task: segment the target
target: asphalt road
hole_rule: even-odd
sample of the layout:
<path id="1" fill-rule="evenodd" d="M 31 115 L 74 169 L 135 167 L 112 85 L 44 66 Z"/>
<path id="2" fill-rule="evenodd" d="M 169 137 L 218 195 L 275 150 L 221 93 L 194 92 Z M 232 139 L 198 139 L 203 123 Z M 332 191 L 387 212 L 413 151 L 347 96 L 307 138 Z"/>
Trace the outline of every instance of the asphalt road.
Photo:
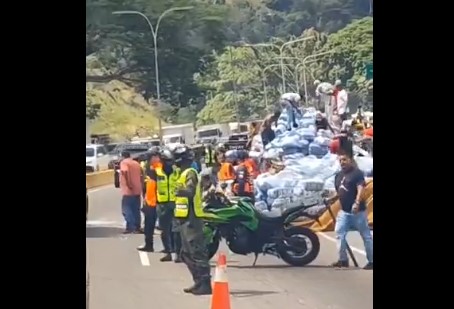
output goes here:
<path id="1" fill-rule="evenodd" d="M 143 235 L 122 235 L 123 223 L 120 208 L 120 192 L 111 186 L 92 190 L 89 194 L 90 202 L 90 210 L 86 232 L 88 256 L 88 266 L 90 274 L 90 309 L 146 309 L 153 308 L 210 309 L 210 296 L 197 297 L 183 293 L 182 289 L 192 284 L 190 276 L 184 264 L 164 263 L 159 262 L 160 253 L 138 253 L 136 247 L 142 244 Z M 227 260 L 229 285 L 231 293 L 231 309 L 275 309 L 279 307 L 290 309 L 302 308 L 315 309 L 372 309 L 373 305 L 372 280 L 373 272 L 360 269 L 337 270 L 326 266 L 337 259 L 333 233 L 320 234 L 321 250 L 319 257 L 310 265 L 303 268 L 290 267 L 273 256 L 260 256 L 256 266 L 252 268 L 253 257 L 228 254 Z M 361 266 L 366 263 L 361 239 L 357 233 L 350 233 L 349 241 Z M 162 247 L 156 235 L 155 249 L 159 251 Z M 229 251 L 224 245 L 224 253 Z M 213 268 L 216 263 L 212 261 Z"/>

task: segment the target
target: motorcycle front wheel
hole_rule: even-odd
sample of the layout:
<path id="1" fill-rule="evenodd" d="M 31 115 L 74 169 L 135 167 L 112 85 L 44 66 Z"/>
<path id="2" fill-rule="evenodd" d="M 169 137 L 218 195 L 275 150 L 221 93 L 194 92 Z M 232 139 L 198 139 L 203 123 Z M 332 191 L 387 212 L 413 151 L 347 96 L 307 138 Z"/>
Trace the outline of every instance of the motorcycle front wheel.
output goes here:
<path id="1" fill-rule="evenodd" d="M 311 230 L 307 228 L 292 226 L 284 231 L 284 238 L 281 244 L 278 245 L 278 253 L 285 262 L 293 266 L 304 266 L 310 263 L 316 259 L 320 251 L 320 242 L 318 236 Z"/>

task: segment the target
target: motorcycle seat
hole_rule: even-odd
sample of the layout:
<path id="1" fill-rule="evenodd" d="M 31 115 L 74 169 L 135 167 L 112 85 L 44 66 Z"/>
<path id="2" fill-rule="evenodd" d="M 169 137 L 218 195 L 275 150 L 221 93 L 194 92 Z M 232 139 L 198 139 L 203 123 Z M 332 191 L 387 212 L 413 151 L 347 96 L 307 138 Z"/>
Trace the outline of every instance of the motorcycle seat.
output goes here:
<path id="1" fill-rule="evenodd" d="M 259 219 L 268 222 L 281 222 L 283 221 L 291 214 L 302 210 L 308 208 L 308 206 L 302 205 L 301 206 L 293 207 L 287 209 L 279 215 L 280 214 L 268 212 L 263 212 L 256 210 L 257 216 Z"/>
<path id="2" fill-rule="evenodd" d="M 257 216 L 259 220 L 269 222 L 278 222 L 282 221 L 282 214 L 275 213 L 271 212 L 267 212 L 257 211 Z"/>

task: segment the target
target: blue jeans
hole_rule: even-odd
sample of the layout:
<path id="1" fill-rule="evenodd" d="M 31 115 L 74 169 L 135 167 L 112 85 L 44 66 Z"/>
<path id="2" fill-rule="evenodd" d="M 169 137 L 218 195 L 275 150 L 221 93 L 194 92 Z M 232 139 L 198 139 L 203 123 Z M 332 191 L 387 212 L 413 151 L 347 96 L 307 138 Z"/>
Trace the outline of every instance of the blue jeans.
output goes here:
<path id="1" fill-rule="evenodd" d="M 367 215 L 365 211 L 358 212 L 357 214 L 353 214 L 345 212 L 341 210 L 338 214 L 336 221 L 335 229 L 336 237 L 338 241 L 338 245 L 339 261 L 348 261 L 347 248 L 347 244 L 346 237 L 349 231 L 355 230 L 359 232 L 364 244 L 366 255 L 368 262 L 373 263 L 373 241 L 371 233 L 368 224 Z"/>
<path id="2" fill-rule="evenodd" d="M 140 228 L 141 222 L 140 208 L 141 208 L 141 195 L 123 195 L 121 204 L 122 208 L 122 213 L 126 222 L 126 230 L 132 232 L 137 230 Z"/>

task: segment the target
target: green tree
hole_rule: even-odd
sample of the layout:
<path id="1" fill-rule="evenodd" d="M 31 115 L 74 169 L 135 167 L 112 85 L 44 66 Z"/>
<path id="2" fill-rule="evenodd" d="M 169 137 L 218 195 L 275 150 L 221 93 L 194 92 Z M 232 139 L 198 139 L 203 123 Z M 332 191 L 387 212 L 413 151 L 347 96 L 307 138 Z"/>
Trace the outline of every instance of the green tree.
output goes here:
<path id="1" fill-rule="evenodd" d="M 243 121 L 252 118 L 260 117 L 263 113 L 265 106 L 263 99 L 262 83 L 261 78 L 261 69 L 258 63 L 258 58 L 252 49 L 240 47 L 238 48 L 228 48 L 218 57 L 207 75 L 197 77 L 198 84 L 202 88 L 210 95 L 205 107 L 201 110 L 197 116 L 199 124 L 221 123 L 233 121 Z"/>
<path id="2" fill-rule="evenodd" d="M 157 0 L 152 2 L 141 0 L 87 0 L 87 44 L 86 53 L 91 54 L 95 53 L 111 74 L 100 76 L 87 76 L 87 82 L 104 82 L 114 79 L 132 83 L 147 99 L 155 96 L 156 81 L 154 71 L 154 52 L 153 39 L 148 25 L 144 19 L 136 15 L 120 16 L 111 14 L 117 10 L 137 10 L 148 16 L 152 24 L 156 24 L 159 15 L 168 8 L 179 6 L 194 6 L 193 10 L 182 12 L 173 12 L 167 15 L 161 22 L 158 35 L 158 42 L 161 92 L 161 98 L 165 101 L 176 106 L 186 106 L 188 102 L 192 101 L 201 95 L 193 79 L 193 74 L 203 69 L 204 63 L 210 60 L 210 52 L 214 49 L 223 48 L 223 24 L 225 9 L 218 6 L 207 6 L 197 1 L 183 0 Z"/>
<path id="3" fill-rule="evenodd" d="M 373 94 L 373 80 L 367 80 L 365 74 L 366 63 L 373 63 L 373 17 L 365 17 L 350 24 L 343 29 L 330 35 L 324 48 L 327 51 L 333 51 L 333 53 L 321 58 L 325 72 L 324 76 L 329 80 L 339 79 L 344 83 L 350 83 L 350 91 L 357 95 L 358 104 L 360 102 L 367 104 L 372 100 Z"/>

